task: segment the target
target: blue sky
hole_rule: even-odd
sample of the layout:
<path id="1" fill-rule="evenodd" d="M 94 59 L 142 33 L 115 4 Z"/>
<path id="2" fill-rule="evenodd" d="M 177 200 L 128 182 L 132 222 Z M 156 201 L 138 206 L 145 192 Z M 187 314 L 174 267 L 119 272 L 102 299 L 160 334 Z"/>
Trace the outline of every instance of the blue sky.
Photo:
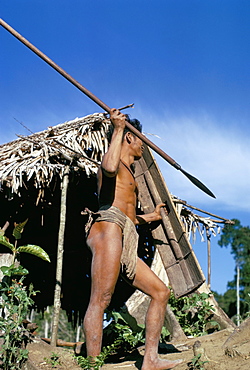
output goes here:
<path id="1" fill-rule="evenodd" d="M 0 0 L 0 17 L 8 23 L 88 89 L 111 107 L 120 107 L 134 102 L 135 107 L 127 112 L 142 122 L 144 131 L 148 137 L 179 163 L 185 170 L 198 178 L 215 193 L 217 199 L 212 199 L 189 182 L 186 177 L 156 156 L 162 173 L 171 192 L 188 203 L 226 218 L 239 218 L 243 226 L 250 226 L 250 147 L 249 143 L 250 131 L 250 2 L 241 0 L 151 0 L 80 0 Z M 83 94 L 1 27 L 0 32 L 1 51 L 0 56 L 0 144 L 15 139 L 17 134 L 29 134 L 17 121 L 23 122 L 31 131 L 36 132 L 57 124 L 102 110 Z M 217 245 L 218 237 L 212 237 L 212 289 L 222 293 L 226 290 L 227 281 L 234 279 L 234 263 L 230 251 Z M 194 250 L 206 275 L 206 243 L 200 243 L 198 235 Z"/>

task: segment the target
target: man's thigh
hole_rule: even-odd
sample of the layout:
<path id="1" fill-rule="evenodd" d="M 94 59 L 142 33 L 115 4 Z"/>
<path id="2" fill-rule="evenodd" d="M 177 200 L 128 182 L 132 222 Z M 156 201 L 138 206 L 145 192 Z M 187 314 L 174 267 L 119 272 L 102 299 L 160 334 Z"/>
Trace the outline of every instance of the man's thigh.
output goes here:
<path id="1" fill-rule="evenodd" d="M 87 242 L 92 252 L 92 264 L 91 268 L 92 282 L 92 288 L 95 291 L 102 290 L 100 291 L 113 289 L 119 275 L 120 269 L 120 262 L 122 250 L 122 232 L 119 226 L 113 223 L 101 221 L 94 224 L 91 229 L 89 235 Z"/>

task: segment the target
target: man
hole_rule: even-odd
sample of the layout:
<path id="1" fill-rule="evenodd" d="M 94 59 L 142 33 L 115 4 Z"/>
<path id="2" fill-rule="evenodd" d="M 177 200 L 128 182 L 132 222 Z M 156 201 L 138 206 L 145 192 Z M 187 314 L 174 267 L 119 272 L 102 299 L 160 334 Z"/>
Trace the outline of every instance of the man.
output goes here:
<path id="1" fill-rule="evenodd" d="M 92 357 L 94 362 L 94 358 L 100 354 L 102 338 L 102 327 L 104 310 L 108 307 L 121 269 L 133 286 L 150 296 L 151 300 L 146 317 L 146 335 L 145 352 L 142 370 L 157 370 L 170 369 L 178 365 L 181 361 L 170 361 L 158 359 L 158 345 L 168 299 L 170 295 L 170 291 L 145 263 L 137 257 L 137 245 L 132 243 L 137 243 L 135 225 L 146 222 L 161 220 L 160 210 L 164 203 L 157 205 L 154 212 L 137 217 L 135 212 L 137 200 L 137 187 L 131 167 L 135 160 L 141 159 L 143 147 L 141 140 L 125 128 L 126 116 L 116 109 L 112 109 L 110 116 L 113 126 L 113 133 L 108 151 L 104 156 L 98 174 L 98 189 L 100 208 L 100 215 L 95 221 L 88 234 L 87 243 L 92 252 L 92 282 L 90 302 L 84 320 L 84 327 L 86 339 L 87 355 Z M 135 120 L 134 126 L 140 129 L 139 121 Z"/>

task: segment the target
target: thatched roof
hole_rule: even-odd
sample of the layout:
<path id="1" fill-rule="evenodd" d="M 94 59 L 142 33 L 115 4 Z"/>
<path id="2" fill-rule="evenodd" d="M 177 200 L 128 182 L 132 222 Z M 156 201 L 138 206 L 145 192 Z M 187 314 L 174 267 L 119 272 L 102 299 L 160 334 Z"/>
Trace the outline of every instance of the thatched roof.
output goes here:
<path id="1" fill-rule="evenodd" d="M 72 168 L 77 171 L 82 168 L 88 175 L 95 174 L 99 163 L 108 146 L 107 140 L 105 136 L 105 132 L 110 121 L 102 114 L 97 113 L 63 123 L 56 126 L 50 127 L 46 130 L 24 137 L 20 137 L 16 140 L 0 146 L 0 184 L 7 183 L 14 193 L 18 193 L 21 187 L 25 186 L 25 182 L 33 178 L 34 184 L 37 188 L 43 188 L 49 185 L 56 174 L 62 177 L 63 170 L 65 163 L 65 159 L 72 163 Z"/>
<path id="2" fill-rule="evenodd" d="M 74 314 L 75 318 L 82 318 L 89 302 L 90 288 L 90 276 L 91 254 L 86 245 L 84 229 L 86 217 L 81 215 L 81 211 L 86 207 L 94 211 L 98 211 L 97 184 L 95 175 L 103 154 L 107 151 L 108 144 L 105 133 L 110 122 L 103 114 L 98 113 L 51 127 L 41 132 L 24 137 L 20 137 L 16 140 L 0 146 L 0 228 L 8 221 L 10 225 L 6 231 L 6 235 L 11 241 L 14 222 L 22 222 L 28 218 L 21 240 L 22 245 L 29 244 L 35 244 L 40 246 L 50 255 L 51 263 L 47 263 L 31 255 L 23 253 L 20 257 L 22 265 L 26 267 L 30 272 L 25 281 L 27 285 L 32 282 L 37 290 L 41 292 L 35 297 L 35 302 L 38 308 L 43 309 L 53 304 L 54 294 L 59 223 L 61 200 L 61 179 L 65 165 L 70 165 L 69 185 L 67 195 L 67 209 L 64 248 L 63 280 L 62 287 L 62 308 L 67 310 L 69 316 Z M 134 290 L 122 281 L 118 281 L 117 292 L 114 296 L 112 304 L 119 307 Z M 9 252 L 6 247 L 0 245 L 0 254 Z"/>

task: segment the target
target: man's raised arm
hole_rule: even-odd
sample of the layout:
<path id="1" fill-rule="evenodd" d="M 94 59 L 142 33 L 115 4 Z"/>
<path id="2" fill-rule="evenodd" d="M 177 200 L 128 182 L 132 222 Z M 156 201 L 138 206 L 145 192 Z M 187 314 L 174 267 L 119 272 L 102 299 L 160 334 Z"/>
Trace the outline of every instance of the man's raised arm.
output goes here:
<path id="1" fill-rule="evenodd" d="M 110 112 L 110 118 L 113 125 L 114 129 L 109 147 L 108 151 L 104 156 L 101 164 L 101 168 L 105 175 L 109 177 L 112 177 L 116 175 L 118 170 L 119 166 L 123 136 L 125 125 L 126 116 L 117 109 L 113 108 Z"/>

